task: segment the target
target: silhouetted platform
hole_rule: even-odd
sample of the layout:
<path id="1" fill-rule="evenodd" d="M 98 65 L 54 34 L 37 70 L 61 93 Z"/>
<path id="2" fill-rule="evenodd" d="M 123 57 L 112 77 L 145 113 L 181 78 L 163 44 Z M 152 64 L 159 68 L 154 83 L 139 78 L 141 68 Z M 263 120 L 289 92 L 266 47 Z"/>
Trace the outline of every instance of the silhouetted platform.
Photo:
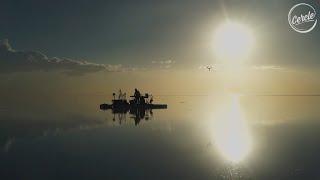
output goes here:
<path id="1" fill-rule="evenodd" d="M 152 94 L 151 97 L 147 92 L 145 95 L 141 95 L 141 94 L 136 88 L 135 91 L 134 95 L 130 96 L 132 99 L 128 101 L 127 100 L 125 96 L 127 95 L 120 90 L 119 92 L 118 99 L 115 98 L 116 94 L 114 93 L 113 92 L 114 99 L 112 100 L 112 104 L 108 104 L 104 103 L 100 105 L 100 109 L 105 110 L 111 109 L 115 111 L 126 111 L 130 109 L 147 109 L 145 110 L 154 109 L 166 109 L 168 105 L 164 104 L 153 104 L 153 98 Z"/>
<path id="2" fill-rule="evenodd" d="M 106 103 L 102 104 L 101 103 L 100 108 L 101 110 L 105 110 L 112 109 L 116 110 L 117 109 L 119 110 L 123 109 L 121 110 L 134 109 L 136 108 L 141 109 L 167 109 L 167 105 L 165 104 L 140 104 L 142 105 L 136 104 L 132 104 L 134 105 L 128 104 L 119 105 L 109 104 L 104 104 Z"/>

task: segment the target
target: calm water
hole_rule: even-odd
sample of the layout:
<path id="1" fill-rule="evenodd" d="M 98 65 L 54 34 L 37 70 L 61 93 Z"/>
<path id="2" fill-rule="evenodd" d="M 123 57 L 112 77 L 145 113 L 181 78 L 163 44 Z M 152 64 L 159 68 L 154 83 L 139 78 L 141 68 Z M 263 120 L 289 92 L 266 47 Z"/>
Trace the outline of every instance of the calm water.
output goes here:
<path id="1" fill-rule="evenodd" d="M 39 99 L 30 97 L 15 103 L 5 102 L 0 107 L 0 169 L 1 179 L 179 179 L 320 179 L 320 173 L 318 166 L 320 159 L 320 130 L 320 97 L 276 97 L 227 95 L 215 96 L 162 96 L 156 97 L 156 102 L 168 104 L 168 110 L 155 110 L 146 113 L 145 117 L 136 125 L 133 115 L 114 115 L 109 111 L 101 111 L 97 107 L 106 99 L 104 95 L 76 95 L 62 103 L 62 99 Z"/>

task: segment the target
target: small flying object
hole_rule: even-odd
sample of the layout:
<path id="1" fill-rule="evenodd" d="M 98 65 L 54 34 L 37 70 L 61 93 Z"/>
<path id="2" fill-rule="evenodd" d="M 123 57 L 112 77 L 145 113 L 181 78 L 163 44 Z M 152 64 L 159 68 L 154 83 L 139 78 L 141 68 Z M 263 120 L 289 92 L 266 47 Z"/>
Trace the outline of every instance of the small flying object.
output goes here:
<path id="1" fill-rule="evenodd" d="M 207 66 L 206 69 L 207 67 L 208 71 L 212 71 L 210 70 L 213 69 L 213 66 Z"/>

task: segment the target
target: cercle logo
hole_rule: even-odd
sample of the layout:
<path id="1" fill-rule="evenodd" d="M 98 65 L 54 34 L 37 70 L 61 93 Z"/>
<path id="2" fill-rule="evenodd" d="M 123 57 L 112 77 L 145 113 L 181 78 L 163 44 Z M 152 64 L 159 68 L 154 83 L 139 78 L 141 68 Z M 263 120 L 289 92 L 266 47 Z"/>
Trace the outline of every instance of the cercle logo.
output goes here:
<path id="1" fill-rule="evenodd" d="M 288 20 L 289 24 L 296 32 L 303 33 L 307 33 L 311 31 L 316 27 L 317 23 L 316 11 L 314 7 L 306 3 L 300 3 L 295 5 L 290 9 L 290 10 L 288 14 Z"/>

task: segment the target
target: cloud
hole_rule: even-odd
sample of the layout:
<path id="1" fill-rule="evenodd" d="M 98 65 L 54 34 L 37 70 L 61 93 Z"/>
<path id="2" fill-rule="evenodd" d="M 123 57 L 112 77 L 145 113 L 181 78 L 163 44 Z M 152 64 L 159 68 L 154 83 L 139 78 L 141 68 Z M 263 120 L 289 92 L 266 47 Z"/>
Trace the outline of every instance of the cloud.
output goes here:
<path id="1" fill-rule="evenodd" d="M 175 61 L 169 59 L 169 60 L 152 61 L 152 64 L 157 65 L 158 65 L 159 68 L 166 69 L 171 68 L 174 63 L 175 65 Z"/>
<path id="2" fill-rule="evenodd" d="M 274 71 L 285 72 L 292 71 L 287 68 L 281 66 L 271 65 L 255 65 L 253 66 L 240 66 L 237 68 L 247 71 L 253 71 L 251 70 L 258 71 Z M 210 67 L 215 71 L 222 71 L 227 67 L 222 64 L 214 64 L 212 65 L 201 65 L 197 68 L 200 70 L 208 70 L 208 67 Z"/>
<path id="3" fill-rule="evenodd" d="M 82 61 L 65 58 L 60 58 L 56 57 L 50 58 L 44 54 L 40 52 L 36 51 L 18 51 L 13 49 L 7 40 L 5 40 L 0 43 L 0 72 L 3 73 L 26 72 L 33 71 L 61 71 L 69 75 L 80 75 L 102 71 L 114 72 L 121 71 L 129 70 L 129 68 L 125 68 L 121 65 L 99 64 L 86 61 Z"/>
<path id="4" fill-rule="evenodd" d="M 280 66 L 268 65 L 263 65 L 259 66 L 252 66 L 253 71 L 254 70 L 258 70 L 269 71 L 271 70 L 272 71 L 285 71 L 286 69 Z"/>

